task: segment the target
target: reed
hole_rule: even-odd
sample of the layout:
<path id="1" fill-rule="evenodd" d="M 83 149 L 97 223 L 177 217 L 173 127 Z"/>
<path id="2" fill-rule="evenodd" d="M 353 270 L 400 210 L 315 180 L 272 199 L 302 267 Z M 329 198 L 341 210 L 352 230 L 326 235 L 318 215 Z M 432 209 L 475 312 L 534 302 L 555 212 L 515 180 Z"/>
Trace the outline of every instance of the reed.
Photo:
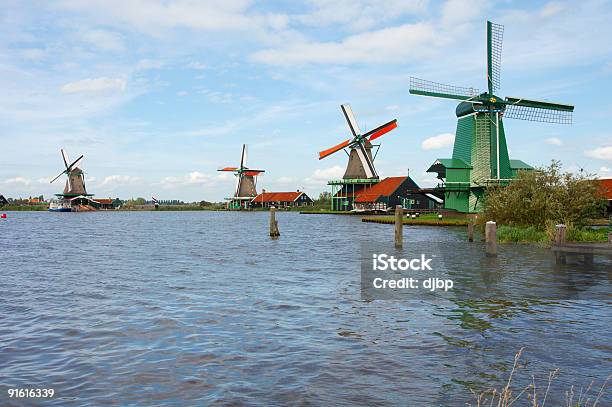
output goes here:
<path id="1" fill-rule="evenodd" d="M 507 407 L 516 406 L 547 407 L 546 403 L 549 396 L 551 385 L 559 373 L 559 369 L 551 370 L 548 375 L 548 380 L 545 387 L 538 387 L 534 375 L 532 375 L 531 383 L 527 386 L 515 388 L 513 382 L 519 372 L 520 366 L 519 362 L 525 348 L 522 348 L 515 354 L 513 366 L 504 387 L 500 389 L 493 388 L 478 393 L 472 390 L 473 402 L 467 404 L 468 406 L 483 407 Z M 612 375 L 609 375 L 595 394 L 593 389 L 594 381 L 589 384 L 585 390 L 582 386 L 576 393 L 573 385 L 565 394 L 565 407 L 597 407 Z"/>

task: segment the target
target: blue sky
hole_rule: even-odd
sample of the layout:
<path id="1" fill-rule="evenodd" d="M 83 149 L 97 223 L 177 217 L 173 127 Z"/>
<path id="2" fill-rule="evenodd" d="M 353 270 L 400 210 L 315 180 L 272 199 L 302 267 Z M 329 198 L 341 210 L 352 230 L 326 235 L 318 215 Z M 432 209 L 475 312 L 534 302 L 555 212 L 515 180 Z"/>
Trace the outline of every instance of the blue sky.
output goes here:
<path id="1" fill-rule="evenodd" d="M 89 191 L 100 197 L 108 196 L 217 201 L 230 194 L 235 184 L 231 174 L 215 172 L 218 167 L 238 164 L 242 143 L 249 144 L 249 166 L 267 169 L 257 186 L 272 190 L 304 189 L 313 196 L 326 189 L 326 180 L 341 177 L 347 160 L 342 152 L 319 161 L 316 153 L 345 139 L 349 132 L 338 105 L 350 102 L 362 129 L 369 129 L 397 117 L 399 127 L 380 139 L 382 146 L 375 163 L 382 177 L 409 173 L 421 186 L 433 185 L 433 176 L 424 172 L 436 158 L 450 157 L 456 122 L 453 102 L 409 95 L 409 76 L 462 86 L 485 88 L 485 20 L 490 19 L 505 26 L 500 96 L 517 96 L 575 104 L 574 125 L 568 126 L 505 120 L 510 156 L 540 166 L 558 158 L 569 171 L 581 168 L 607 178 L 612 176 L 612 132 L 608 124 L 612 113 L 612 5 L 610 1 L 553 2 L 387 0 L 316 0 L 299 2 L 107 0 L 93 1 L 20 2 L 8 0 L 0 10 L 0 193 L 14 197 L 56 193 L 64 184 L 47 182 L 63 169 L 59 149 L 64 147 L 73 159 L 82 153 Z"/>

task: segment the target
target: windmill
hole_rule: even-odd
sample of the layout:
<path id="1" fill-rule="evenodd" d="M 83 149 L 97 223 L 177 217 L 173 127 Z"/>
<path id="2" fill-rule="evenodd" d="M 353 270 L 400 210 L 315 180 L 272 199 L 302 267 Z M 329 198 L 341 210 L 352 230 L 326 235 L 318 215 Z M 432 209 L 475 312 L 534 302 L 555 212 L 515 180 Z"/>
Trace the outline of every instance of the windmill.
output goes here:
<path id="1" fill-rule="evenodd" d="M 243 143 L 241 158 L 239 167 L 227 167 L 219 169 L 218 171 L 227 172 L 232 172 L 236 175 L 237 179 L 235 191 L 233 197 L 229 198 L 230 206 L 234 208 L 247 207 L 250 201 L 257 195 L 256 188 L 256 182 L 257 176 L 266 170 L 251 169 L 246 166 L 247 160 L 247 145 Z"/>
<path id="2" fill-rule="evenodd" d="M 376 139 L 397 127 L 397 120 L 393 120 L 363 134 L 358 125 L 351 108 L 349 104 L 342 104 L 341 108 L 352 134 L 352 138 L 348 139 L 337 145 L 326 150 L 319 152 L 319 160 L 331 155 L 346 148 L 350 149 L 348 164 L 343 179 L 378 179 L 378 175 L 374 166 L 374 158 L 372 155 L 372 141 Z"/>
<path id="3" fill-rule="evenodd" d="M 452 159 L 437 159 L 427 172 L 438 173 L 438 178 L 445 181 L 445 207 L 463 212 L 478 211 L 479 201 L 487 185 L 505 185 L 516 176 L 519 170 L 529 170 L 533 168 L 519 160 L 509 160 L 508 150 L 502 118 L 507 118 L 550 123 L 571 124 L 574 106 L 516 97 L 500 98 L 494 92 L 500 89 L 501 56 L 504 26 L 487 21 L 487 70 L 486 74 L 487 92 L 481 93 L 475 89 L 442 84 L 411 77 L 410 88 L 411 94 L 456 100 L 461 101 L 455 110 L 458 121 Z"/>
<path id="4" fill-rule="evenodd" d="M 86 191 L 84 177 L 84 172 L 76 165 L 85 157 L 82 155 L 73 162 L 69 164 L 70 161 L 66 152 L 62 149 L 60 149 L 65 168 L 60 174 L 50 181 L 52 183 L 65 174 L 67 175 L 67 179 L 63 193 L 64 194 L 56 194 L 65 198 L 69 198 L 83 195 L 84 196 L 88 195 Z"/>

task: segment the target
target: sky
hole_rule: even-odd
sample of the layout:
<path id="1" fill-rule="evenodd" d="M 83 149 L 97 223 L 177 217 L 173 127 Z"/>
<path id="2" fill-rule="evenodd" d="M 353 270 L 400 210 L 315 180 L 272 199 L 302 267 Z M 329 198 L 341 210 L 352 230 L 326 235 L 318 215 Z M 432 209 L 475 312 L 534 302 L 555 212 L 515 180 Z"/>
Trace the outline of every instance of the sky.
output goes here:
<path id="1" fill-rule="evenodd" d="M 573 125 L 536 123 L 507 119 L 504 123 L 511 157 L 541 167 L 556 158 L 569 171 L 585 170 L 603 177 L 612 177 L 612 134 L 609 119 L 612 115 L 612 1 L 532 1 L 324 0 L 261 2 L 245 0 L 202 1 L 184 0 L 96 0 L 22 1 L 0 0 L 0 193 L 8 197 L 48 196 L 62 191 L 64 180 L 48 183 L 64 168 L 59 149 L 64 148 L 73 159 L 82 154 L 88 192 L 100 197 L 147 198 L 220 201 L 234 192 L 234 175 L 215 171 L 222 166 L 238 166 L 242 144 L 248 144 L 248 167 L 266 169 L 257 187 L 277 191 L 304 190 L 313 197 L 327 189 L 327 180 L 342 177 L 348 157 L 341 152 L 319 161 L 317 152 L 347 139 L 350 133 L 339 106 L 349 102 L 363 131 L 397 118 L 398 128 L 380 138 L 381 147 L 374 162 L 381 177 L 407 174 L 423 187 L 435 185 L 435 177 L 425 172 L 435 159 L 451 157 L 456 121 L 453 101 L 409 95 L 410 76 L 461 86 L 486 89 L 485 21 L 491 20 L 504 26 L 500 96 L 516 96 L 576 105 Z"/>

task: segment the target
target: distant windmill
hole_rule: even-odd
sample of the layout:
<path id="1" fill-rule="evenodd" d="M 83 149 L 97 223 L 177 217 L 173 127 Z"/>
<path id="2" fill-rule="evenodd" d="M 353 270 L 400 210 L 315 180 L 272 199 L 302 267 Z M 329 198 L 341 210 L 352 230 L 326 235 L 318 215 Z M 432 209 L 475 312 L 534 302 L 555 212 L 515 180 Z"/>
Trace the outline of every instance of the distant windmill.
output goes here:
<path id="1" fill-rule="evenodd" d="M 372 141 L 392 130 L 397 127 L 397 120 L 390 121 L 364 134 L 361 131 L 353 114 L 351 107 L 347 104 L 342 104 L 341 108 L 352 134 L 352 138 L 348 139 L 337 145 L 326 150 L 319 152 L 319 160 L 346 148 L 350 149 L 348 166 L 343 177 L 345 179 L 378 179 L 378 175 L 374 165 L 374 159 L 372 155 Z"/>
<path id="2" fill-rule="evenodd" d="M 227 167 L 217 170 L 219 171 L 228 172 L 232 172 L 237 176 L 237 181 L 234 196 L 230 200 L 234 207 L 248 206 L 248 202 L 257 195 L 256 186 L 256 180 L 257 176 L 266 170 L 251 169 L 246 166 L 247 162 L 247 145 L 244 143 L 242 150 L 241 158 L 239 167 Z"/>
<path id="3" fill-rule="evenodd" d="M 50 182 L 52 183 L 63 175 L 67 174 L 67 179 L 63 194 L 59 194 L 66 198 L 74 197 L 82 195 L 87 195 L 84 178 L 84 172 L 76 165 L 85 157 L 82 155 L 73 162 L 69 164 L 69 159 L 67 153 L 61 148 L 61 153 L 65 166 L 65 170 L 63 171 Z"/>
<path id="4" fill-rule="evenodd" d="M 438 173 L 438 178 L 445 181 L 445 208 L 467 212 L 477 211 L 484 189 L 488 185 L 505 185 L 523 169 L 529 170 L 533 168 L 519 160 L 510 160 L 507 146 L 502 117 L 533 121 L 552 123 L 571 124 L 574 106 L 515 97 L 500 98 L 493 93 L 500 88 L 501 55 L 503 36 L 503 26 L 487 21 L 487 92 L 481 93 L 473 88 L 451 86 L 415 78 L 411 78 L 410 89 L 411 94 L 457 100 L 461 101 L 455 110 L 458 121 L 452 159 L 438 159 L 427 171 Z"/>

